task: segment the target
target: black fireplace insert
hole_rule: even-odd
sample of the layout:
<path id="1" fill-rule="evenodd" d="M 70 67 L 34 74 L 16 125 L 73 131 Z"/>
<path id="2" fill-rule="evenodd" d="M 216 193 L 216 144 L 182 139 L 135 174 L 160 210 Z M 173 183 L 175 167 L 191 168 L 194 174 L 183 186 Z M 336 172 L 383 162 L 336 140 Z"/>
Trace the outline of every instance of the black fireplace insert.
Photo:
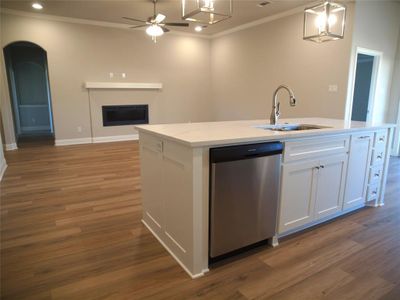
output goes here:
<path id="1" fill-rule="evenodd" d="M 138 124 L 148 124 L 149 122 L 148 109 L 148 105 L 119 105 L 117 106 L 102 106 L 103 126 L 116 126 Z"/>

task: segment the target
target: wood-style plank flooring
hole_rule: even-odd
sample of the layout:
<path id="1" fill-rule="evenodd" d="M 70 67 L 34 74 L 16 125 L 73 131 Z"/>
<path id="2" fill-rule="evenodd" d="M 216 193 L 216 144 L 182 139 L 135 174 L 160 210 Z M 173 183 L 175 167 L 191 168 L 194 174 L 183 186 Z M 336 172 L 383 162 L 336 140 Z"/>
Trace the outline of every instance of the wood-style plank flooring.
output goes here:
<path id="1" fill-rule="evenodd" d="M 216 267 L 203 278 L 192 280 L 141 223 L 140 169 L 137 142 L 114 143 L 58 147 L 50 146 L 26 148 L 6 153 L 8 168 L 1 185 L 1 299 L 396 299 L 400 299 L 400 158 L 392 158 L 386 196 L 386 206 L 379 208 L 368 208 L 284 240 L 278 248 L 263 247 L 233 261 Z"/>

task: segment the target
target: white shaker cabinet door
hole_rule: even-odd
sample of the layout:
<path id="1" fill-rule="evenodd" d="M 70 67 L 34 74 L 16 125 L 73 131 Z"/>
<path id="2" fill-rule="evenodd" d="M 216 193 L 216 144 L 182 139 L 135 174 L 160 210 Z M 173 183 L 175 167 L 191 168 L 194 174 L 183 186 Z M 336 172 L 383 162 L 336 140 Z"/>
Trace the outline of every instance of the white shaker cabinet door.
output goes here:
<path id="1" fill-rule="evenodd" d="M 367 190 L 369 169 L 371 159 L 373 138 L 373 133 L 362 133 L 360 134 L 354 134 L 351 138 L 349 155 L 347 176 L 346 181 L 345 195 L 343 209 L 346 209 L 365 203 Z"/>
<path id="2" fill-rule="evenodd" d="M 342 154 L 320 159 L 320 165 L 318 168 L 318 182 L 315 207 L 315 220 L 320 219 L 339 212 L 342 210 L 344 195 L 344 190 L 346 174 L 347 158 L 347 154 Z"/>
<path id="3" fill-rule="evenodd" d="M 308 223 L 313 220 L 314 207 L 317 176 L 317 168 L 319 161 L 311 161 L 307 162 L 291 163 L 282 166 L 281 195 L 279 221 L 279 233 L 281 233 Z"/>

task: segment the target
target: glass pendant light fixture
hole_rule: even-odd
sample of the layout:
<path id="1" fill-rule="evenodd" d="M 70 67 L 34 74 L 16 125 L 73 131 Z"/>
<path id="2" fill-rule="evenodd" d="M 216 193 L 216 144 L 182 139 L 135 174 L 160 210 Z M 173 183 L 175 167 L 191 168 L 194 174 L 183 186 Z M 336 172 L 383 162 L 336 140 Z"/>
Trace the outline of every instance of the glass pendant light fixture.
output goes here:
<path id="1" fill-rule="evenodd" d="M 345 38 L 344 37 L 346 14 L 346 7 L 342 4 L 332 2 L 328 0 L 322 3 L 305 9 L 304 16 L 303 39 L 319 43 L 323 42 L 336 40 Z"/>
<path id="2" fill-rule="evenodd" d="M 232 15 L 232 0 L 182 0 L 182 19 L 199 23 L 212 25 L 226 19 L 230 18 Z"/>

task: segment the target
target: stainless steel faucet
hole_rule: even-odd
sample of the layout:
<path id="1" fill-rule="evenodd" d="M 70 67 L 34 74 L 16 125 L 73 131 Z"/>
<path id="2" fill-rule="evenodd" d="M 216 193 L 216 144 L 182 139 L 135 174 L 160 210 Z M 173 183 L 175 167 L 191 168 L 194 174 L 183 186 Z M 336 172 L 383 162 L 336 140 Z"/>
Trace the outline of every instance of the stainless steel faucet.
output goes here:
<path id="1" fill-rule="evenodd" d="M 296 104 L 296 100 L 293 92 L 288 86 L 284 85 L 280 85 L 275 91 L 273 95 L 273 103 L 271 115 L 270 120 L 270 124 L 275 125 L 277 124 L 280 114 L 280 102 L 276 101 L 278 100 L 277 98 L 279 90 L 283 89 L 287 90 L 290 96 L 290 106 L 295 106 Z"/>

